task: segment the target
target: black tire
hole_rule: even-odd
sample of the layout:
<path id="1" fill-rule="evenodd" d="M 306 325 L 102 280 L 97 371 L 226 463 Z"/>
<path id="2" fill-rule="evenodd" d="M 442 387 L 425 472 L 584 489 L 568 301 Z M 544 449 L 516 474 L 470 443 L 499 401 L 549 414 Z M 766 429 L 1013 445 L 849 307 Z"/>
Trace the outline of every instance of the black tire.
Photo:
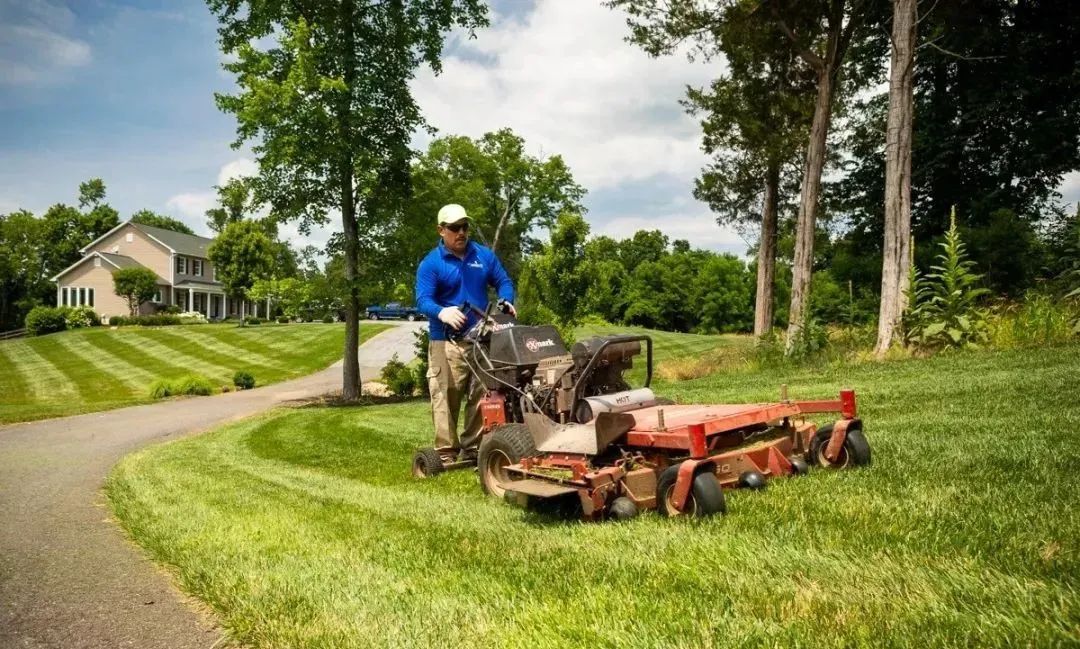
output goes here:
<path id="1" fill-rule="evenodd" d="M 521 459 L 537 455 L 532 436 L 526 425 L 517 423 L 500 425 L 484 438 L 480 445 L 478 459 L 478 471 L 482 490 L 487 494 L 502 499 L 506 490 L 501 484 L 513 481 L 509 473 L 505 471 L 505 467 L 520 462 Z"/>
<path id="2" fill-rule="evenodd" d="M 409 313 L 406 319 L 411 322 L 415 321 L 417 318 L 416 314 Z"/>
<path id="3" fill-rule="evenodd" d="M 373 313 L 369 313 L 367 317 L 371 320 L 379 320 L 379 318 L 378 314 Z"/>
<path id="4" fill-rule="evenodd" d="M 718 514 L 723 514 L 726 510 L 726 503 L 720 483 L 713 472 L 706 468 L 700 470 L 695 474 L 689 496 L 683 511 L 676 510 L 671 501 L 678 475 L 679 465 L 677 464 L 669 467 L 662 472 L 657 484 L 657 499 L 659 513 L 669 517 L 687 515 L 694 517 L 702 517 Z"/>
<path id="5" fill-rule="evenodd" d="M 801 476 L 807 474 L 809 471 L 809 465 L 803 458 L 792 456 L 787 458 L 791 465 L 791 476 Z"/>
<path id="6" fill-rule="evenodd" d="M 871 465 L 871 450 L 868 442 L 860 426 L 853 426 L 849 428 L 839 455 L 835 461 L 829 461 L 824 455 L 825 451 L 833 430 L 833 424 L 827 424 L 817 431 L 811 441 L 807 456 L 808 463 L 815 466 L 821 466 L 829 468 L 844 468 Z"/>
<path id="7" fill-rule="evenodd" d="M 415 478 L 429 478 L 444 472 L 444 464 L 441 456 L 435 448 L 428 447 L 420 449 L 414 454 L 412 464 L 412 473 Z"/>

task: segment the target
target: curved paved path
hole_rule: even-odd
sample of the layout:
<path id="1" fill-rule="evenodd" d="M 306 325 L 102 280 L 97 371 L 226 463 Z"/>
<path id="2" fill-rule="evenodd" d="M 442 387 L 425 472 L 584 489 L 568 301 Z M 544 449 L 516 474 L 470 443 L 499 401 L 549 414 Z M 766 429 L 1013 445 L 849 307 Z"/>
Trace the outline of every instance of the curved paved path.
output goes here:
<path id="1" fill-rule="evenodd" d="M 221 637 L 212 620 L 173 588 L 164 574 L 132 545 L 113 522 L 101 489 L 106 475 L 117 459 L 149 442 L 169 439 L 263 411 L 285 401 L 319 395 L 341 388 L 340 361 L 332 367 L 306 377 L 254 390 L 198 399 L 187 399 L 51 420 L 0 427 L 0 648 L 104 648 L 125 647 L 174 649 L 207 648 L 221 644 Z M 396 351 L 402 360 L 412 359 L 413 331 L 425 324 L 402 323 L 366 342 L 360 349 L 361 376 L 370 380 Z"/>

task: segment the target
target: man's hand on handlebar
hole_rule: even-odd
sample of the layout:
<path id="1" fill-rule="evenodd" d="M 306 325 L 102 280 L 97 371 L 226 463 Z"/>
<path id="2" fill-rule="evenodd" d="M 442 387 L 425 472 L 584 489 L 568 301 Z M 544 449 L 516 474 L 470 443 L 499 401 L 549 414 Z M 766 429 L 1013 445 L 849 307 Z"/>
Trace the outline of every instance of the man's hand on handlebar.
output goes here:
<path id="1" fill-rule="evenodd" d="M 513 304 L 506 300 L 498 300 L 498 307 L 501 312 L 505 314 L 508 314 L 516 318 L 516 310 Z"/>
<path id="2" fill-rule="evenodd" d="M 438 315 L 438 319 L 456 331 L 466 324 L 467 318 L 460 308 L 456 306 L 442 308 Z"/>

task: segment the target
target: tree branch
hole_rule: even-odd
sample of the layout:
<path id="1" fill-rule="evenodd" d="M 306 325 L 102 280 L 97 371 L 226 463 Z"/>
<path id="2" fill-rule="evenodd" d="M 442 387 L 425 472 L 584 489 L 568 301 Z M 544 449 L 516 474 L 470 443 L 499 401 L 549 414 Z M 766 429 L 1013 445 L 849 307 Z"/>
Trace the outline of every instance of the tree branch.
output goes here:
<path id="1" fill-rule="evenodd" d="M 770 9 L 775 23 L 778 27 L 792 43 L 799 56 L 810 65 L 816 69 L 820 70 L 824 68 L 825 63 L 823 59 L 801 43 L 799 38 L 783 19 L 774 5 L 770 3 Z"/>
<path id="2" fill-rule="evenodd" d="M 967 56 L 951 51 L 935 44 L 936 38 L 935 41 L 929 41 L 921 46 L 920 47 L 928 46 L 944 54 L 966 61 L 977 61 L 1001 59 L 1006 58 L 1006 55 L 988 56 Z"/>

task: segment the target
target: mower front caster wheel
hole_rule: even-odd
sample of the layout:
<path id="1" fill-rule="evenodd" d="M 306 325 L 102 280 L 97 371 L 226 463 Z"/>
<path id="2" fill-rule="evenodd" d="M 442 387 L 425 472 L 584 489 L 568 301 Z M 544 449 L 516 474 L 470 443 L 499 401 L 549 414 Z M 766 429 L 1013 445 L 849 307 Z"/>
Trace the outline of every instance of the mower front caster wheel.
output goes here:
<path id="1" fill-rule="evenodd" d="M 669 467 L 662 472 L 657 484 L 657 499 L 660 513 L 669 517 L 687 515 L 693 517 L 702 517 L 718 514 L 723 514 L 726 510 L 726 502 L 719 481 L 711 471 L 703 470 L 694 475 L 691 488 L 682 510 L 676 508 L 674 502 L 674 493 L 680 465 L 676 464 Z"/>
<path id="2" fill-rule="evenodd" d="M 432 477 L 444 471 L 444 466 L 442 458 L 438 451 L 434 448 L 429 447 L 420 449 L 414 454 L 412 464 L 412 475 L 417 478 L 427 478 Z"/>
<path id="3" fill-rule="evenodd" d="M 817 431 L 811 441 L 807 455 L 807 459 L 810 464 L 831 468 L 845 468 L 870 465 L 871 461 L 871 450 L 868 442 L 861 428 L 855 427 L 849 429 L 846 434 L 845 439 L 840 451 L 835 459 L 831 461 L 826 457 L 825 453 L 833 431 L 833 424 L 827 424 Z"/>

